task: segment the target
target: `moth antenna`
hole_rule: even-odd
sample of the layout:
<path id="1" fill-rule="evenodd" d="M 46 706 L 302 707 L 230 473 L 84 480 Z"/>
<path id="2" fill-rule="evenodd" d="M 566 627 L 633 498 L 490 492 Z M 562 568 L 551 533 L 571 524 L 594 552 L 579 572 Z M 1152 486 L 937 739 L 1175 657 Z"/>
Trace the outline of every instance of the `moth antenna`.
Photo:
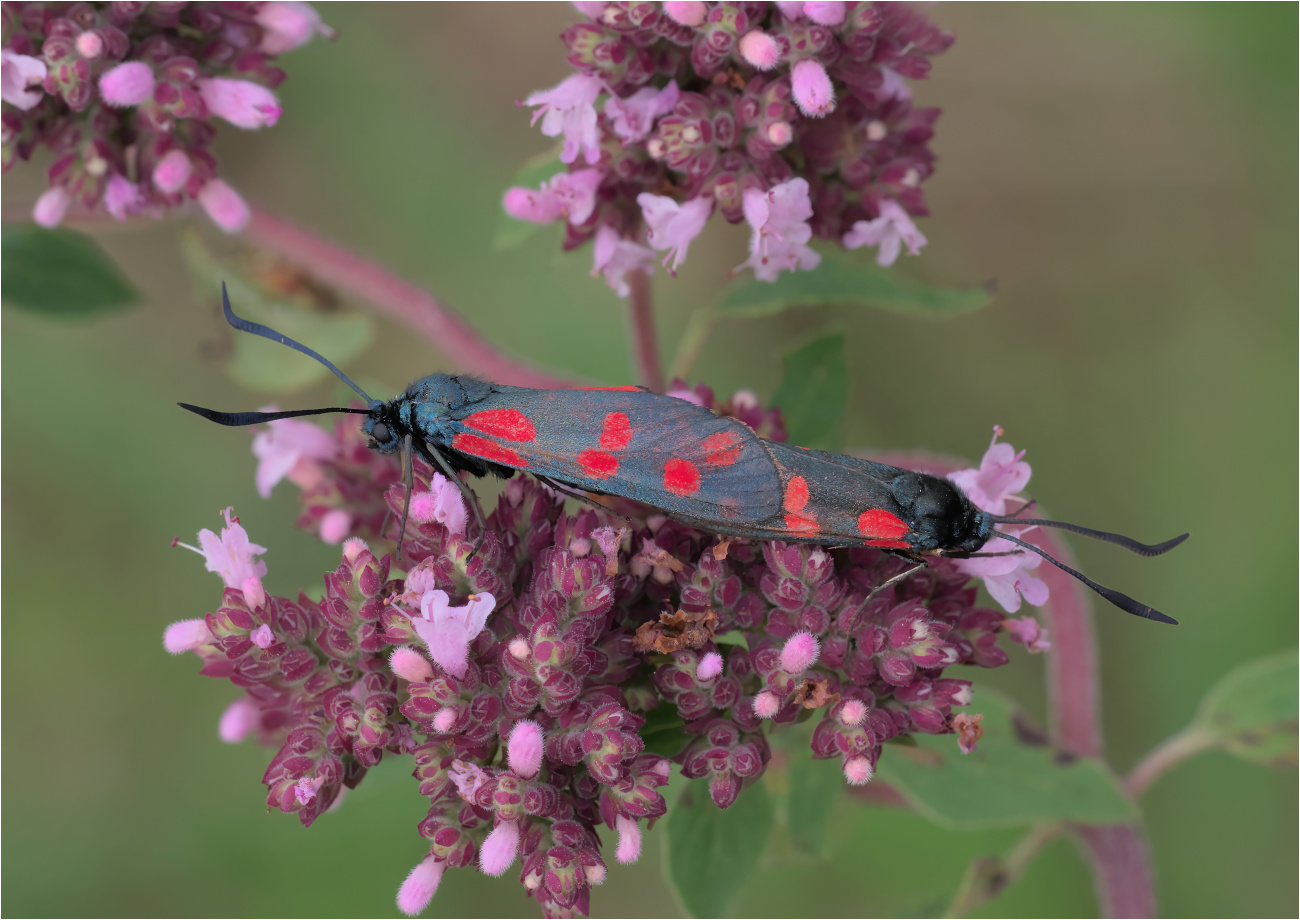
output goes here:
<path id="1" fill-rule="evenodd" d="M 1030 509 L 1036 505 L 1036 500 L 1032 499 L 1028 499 L 1023 505 L 1010 515 L 1006 517 L 1011 518 L 1016 518 L 1020 515 L 1025 513 Z"/>
<path id="2" fill-rule="evenodd" d="M 240 318 L 234 313 L 229 300 L 225 282 L 222 281 L 222 302 L 224 316 L 228 323 L 236 329 L 263 337 L 287 346 L 307 355 L 322 364 L 360 396 L 372 408 L 379 403 L 367 394 L 331 362 L 314 350 L 264 325 Z"/>
<path id="3" fill-rule="evenodd" d="M 347 413 L 369 415 L 369 410 L 339 407 L 302 410 L 294 410 L 271 412 L 252 412 L 226 413 L 179 402 L 177 405 L 218 424 L 235 427 L 259 424 L 279 419 L 330 413 Z"/>
<path id="4" fill-rule="evenodd" d="M 399 530 L 399 536 L 396 549 L 396 557 L 400 562 L 405 529 L 407 523 L 414 482 L 413 473 L 412 442 L 412 434 L 406 433 L 404 440 L 402 453 L 404 466 L 403 477 L 405 492 L 403 510 Z"/>
<path id="5" fill-rule="evenodd" d="M 1127 613 L 1140 617 L 1174 625 L 1178 625 L 1178 621 L 1120 592 L 1105 587 L 1093 581 L 1074 569 L 1056 559 L 1040 548 L 1016 537 L 999 531 L 995 532 L 996 537 L 1010 541 L 1037 554 L 1083 583 L 1111 603 Z"/>
<path id="6" fill-rule="evenodd" d="M 993 518 L 996 523 L 1011 523 L 1027 526 L 1033 525 L 1053 527 L 1118 545 L 1141 556 L 1152 557 L 1164 554 L 1184 542 L 1190 534 L 1186 533 L 1165 542 L 1153 545 L 1145 544 L 1128 537 L 1119 534 L 1101 531 L 1069 523 L 1040 519 L 1020 519 L 1013 516 Z"/>

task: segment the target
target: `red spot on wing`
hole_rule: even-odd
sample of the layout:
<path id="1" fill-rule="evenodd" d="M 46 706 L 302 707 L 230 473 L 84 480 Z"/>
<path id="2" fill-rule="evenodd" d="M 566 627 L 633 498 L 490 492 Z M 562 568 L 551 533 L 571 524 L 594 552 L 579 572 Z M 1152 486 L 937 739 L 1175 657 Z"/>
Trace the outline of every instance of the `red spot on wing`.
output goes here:
<path id="1" fill-rule="evenodd" d="M 891 513 L 878 509 L 871 509 L 861 513 L 858 520 L 858 530 L 865 536 L 885 540 L 892 540 L 897 541 L 908 533 L 909 529 L 907 524 Z M 867 545 L 877 545 L 871 542 Z"/>
<path id="2" fill-rule="evenodd" d="M 579 388 L 586 391 L 640 391 L 642 388 L 638 386 L 618 386 L 614 387 L 595 387 Z"/>
<path id="3" fill-rule="evenodd" d="M 461 432 L 455 435 L 452 441 L 452 449 L 491 461 L 514 467 L 525 468 L 529 466 L 528 461 L 514 451 L 479 436 Z"/>
<path id="4" fill-rule="evenodd" d="M 604 417 L 601 435 L 599 441 L 601 447 L 608 451 L 621 450 L 627 446 L 632 436 L 632 429 L 629 418 L 624 412 L 610 412 Z"/>
<path id="5" fill-rule="evenodd" d="M 818 533 L 819 525 L 815 517 L 810 515 L 795 513 L 786 513 L 785 518 L 786 529 L 792 534 L 799 535 L 810 535 Z"/>
<path id="6" fill-rule="evenodd" d="M 530 442 L 536 438 L 536 429 L 529 419 L 517 409 L 493 409 L 477 412 L 467 417 L 464 422 L 466 426 L 489 435 L 505 440 L 521 442 Z"/>
<path id="7" fill-rule="evenodd" d="M 731 465 L 737 462 L 743 446 L 742 436 L 736 431 L 728 430 L 711 435 L 703 441 L 701 446 L 705 454 L 706 462 L 716 465 Z"/>
<path id="8" fill-rule="evenodd" d="M 613 476 L 619 469 L 619 460 L 609 452 L 598 450 L 586 450 L 579 453 L 575 459 L 583 471 L 594 478 L 607 478 Z"/>
<path id="9" fill-rule="evenodd" d="M 911 549 L 911 544 L 903 540 L 870 540 L 865 543 L 870 547 L 886 548 Z"/>
<path id="10" fill-rule="evenodd" d="M 670 458 L 664 465 L 664 488 L 668 491 L 681 496 L 690 495 L 699 491 L 701 480 L 699 472 L 695 465 L 686 460 L 678 458 Z"/>
<path id="11" fill-rule="evenodd" d="M 805 479 L 799 475 L 790 479 L 786 487 L 783 503 L 783 508 L 786 512 L 795 513 L 803 511 L 809 500 L 809 491 Z"/>

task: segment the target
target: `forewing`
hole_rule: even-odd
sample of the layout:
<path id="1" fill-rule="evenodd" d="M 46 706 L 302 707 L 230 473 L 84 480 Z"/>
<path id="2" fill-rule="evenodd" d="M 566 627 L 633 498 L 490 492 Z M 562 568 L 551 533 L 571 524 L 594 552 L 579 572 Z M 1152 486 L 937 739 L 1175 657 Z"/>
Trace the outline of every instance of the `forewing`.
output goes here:
<path id="1" fill-rule="evenodd" d="M 501 386 L 487 398 L 449 418 L 445 424 L 453 450 L 553 479 L 579 489 L 627 497 L 722 531 L 768 519 L 779 510 L 782 492 L 777 469 L 763 442 L 746 425 L 685 401 L 637 389 L 593 390 L 541 390 Z"/>

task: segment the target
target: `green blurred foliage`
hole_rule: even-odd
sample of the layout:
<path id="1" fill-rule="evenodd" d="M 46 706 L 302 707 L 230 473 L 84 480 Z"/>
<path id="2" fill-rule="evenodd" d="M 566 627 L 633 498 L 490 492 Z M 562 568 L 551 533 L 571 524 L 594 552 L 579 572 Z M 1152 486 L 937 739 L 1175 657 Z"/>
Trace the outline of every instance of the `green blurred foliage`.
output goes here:
<path id="1" fill-rule="evenodd" d="M 960 38 L 917 92 L 920 103 L 942 105 L 925 254 L 900 266 L 915 281 L 962 290 L 996 277 L 1000 294 L 990 308 L 936 323 L 853 307 L 804 310 L 718 327 L 695 370 L 723 394 L 742 386 L 771 397 L 787 345 L 832 327 L 845 331 L 850 387 L 844 445 L 926 449 L 977 458 L 997 422 L 1034 465 L 1033 495 L 1060 517 L 1157 540 L 1189 528 L 1194 538 L 1169 557 L 1142 561 L 1104 545 L 1074 544 L 1087 572 L 1180 618 L 1173 629 L 1098 609 L 1109 756 L 1122 771 L 1191 719 L 1207 689 L 1234 665 L 1295 644 L 1296 114 L 1295 6 L 1294 5 L 941 5 L 932 13 Z M 297 503 L 286 485 L 265 503 L 254 494 L 249 437 L 180 412 L 178 398 L 224 409 L 254 409 L 264 397 L 230 383 L 221 368 L 230 338 L 211 302 L 195 302 L 179 253 L 179 222 L 96 232 L 148 301 L 141 309 L 75 327 L 8 310 L 3 314 L 5 618 L 3 704 L 6 912 L 13 915 L 271 914 L 337 916 L 383 912 L 423 848 L 414 828 L 425 811 L 402 762 L 386 762 L 311 831 L 265 808 L 259 780 L 270 753 L 217 741 L 216 720 L 235 692 L 160 649 L 163 626 L 213 608 L 220 588 L 196 557 L 168 542 L 218 524 L 217 510 L 233 503 L 254 540 L 269 547 L 267 589 L 289 595 L 335 565 L 338 552 L 293 529 Z M 574 16 L 566 5 L 326 6 L 339 37 L 289 56 L 283 120 L 271 131 L 221 134 L 222 171 L 253 201 L 379 259 L 432 290 L 515 353 L 613 384 L 629 381 L 620 304 L 589 270 L 589 250 L 562 256 L 554 233 L 535 233 L 511 251 L 493 250 L 501 196 L 524 161 L 549 149 L 513 101 L 567 73 L 557 34 Z M 1295 915 L 1296 776 L 1211 752 L 1159 780 L 1142 801 L 1164 913 L 1173 916 Z M 940 914 L 972 857 L 1005 852 L 1020 831 L 947 832 L 914 813 L 850 801 L 830 814 L 822 860 L 771 846 L 730 912 L 747 916 Z M 713 223 L 675 281 L 658 276 L 660 340 L 670 354 L 691 311 L 722 296 L 727 269 L 744 260 L 745 232 Z M 1086 866 L 1064 840 L 1049 847 L 1018 885 L 980 909 L 983 916 L 1079 916 L 1097 911 Z M 636 867 L 615 865 L 592 903 L 601 916 L 677 914 L 661 875 L 657 825 Z M 390 392 L 455 360 L 383 322 L 375 346 L 346 369 Z M 428 916 L 534 915 L 517 883 L 449 872 Z M 971 676 L 1045 716 L 1040 659 L 1014 654 L 1012 667 Z M 44 163 L 6 175 L 7 198 L 35 200 Z M 294 405 L 329 404 L 333 389 L 325 383 L 294 397 Z"/>

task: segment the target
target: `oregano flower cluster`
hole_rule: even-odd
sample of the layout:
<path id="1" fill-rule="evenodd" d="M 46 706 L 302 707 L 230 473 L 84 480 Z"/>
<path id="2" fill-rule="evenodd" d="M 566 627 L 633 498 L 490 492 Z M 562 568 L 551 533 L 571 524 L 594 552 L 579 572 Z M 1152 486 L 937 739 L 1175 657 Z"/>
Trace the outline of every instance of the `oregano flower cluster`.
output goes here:
<path id="1" fill-rule="evenodd" d="M 229 679 L 241 692 L 220 720 L 220 735 L 231 743 L 251 736 L 276 750 L 263 776 L 267 804 L 309 825 L 334 806 L 384 757 L 408 757 L 428 812 L 412 816 L 414 867 L 398 889 L 397 906 L 412 916 L 429 904 L 446 870 L 472 867 L 495 877 L 512 870 L 546 916 L 588 915 L 591 890 L 609 878 L 600 837 L 612 834 L 617 862 L 637 861 L 645 828 L 669 810 L 661 789 L 674 770 L 706 781 L 715 806 L 729 808 L 767 769 L 770 732 L 812 720 L 811 756 L 838 760 L 847 784 L 870 782 L 886 743 L 913 733 L 956 734 L 961 750 L 972 750 L 981 733 L 978 714 L 957 711 L 972 704 L 972 682 L 947 670 L 955 665 L 1000 666 L 1009 660 L 999 641 L 1004 633 L 1035 650 L 1046 645 L 1036 623 L 977 606 L 972 574 L 944 559 L 882 593 L 874 590 L 907 564 L 876 549 L 752 542 L 698 532 L 625 500 L 611 511 L 576 505 L 522 473 L 508 480 L 494 508 L 467 508 L 458 487 L 418 461 L 401 558 L 393 553 L 405 497 L 397 463 L 366 449 L 356 421 L 344 418 L 331 431 L 297 419 L 278 420 L 256 435 L 257 483 L 264 495 L 284 477 L 299 487 L 304 508 L 299 525 L 343 547 L 319 600 L 273 596 L 264 589 L 264 553 L 229 509 L 220 534 L 204 529 L 195 548 L 225 585 L 216 610 L 169 626 L 163 643 L 171 653 L 194 652 L 206 676 Z M 977 501 L 1003 500 L 1029 477 L 1027 464 L 996 439 L 980 468 L 961 473 Z M 720 404 L 707 388 L 680 389 L 677 395 L 744 418 L 771 437 L 785 437 L 779 415 L 743 392 Z M 654 750 L 646 750 L 647 719 L 656 728 Z"/>

